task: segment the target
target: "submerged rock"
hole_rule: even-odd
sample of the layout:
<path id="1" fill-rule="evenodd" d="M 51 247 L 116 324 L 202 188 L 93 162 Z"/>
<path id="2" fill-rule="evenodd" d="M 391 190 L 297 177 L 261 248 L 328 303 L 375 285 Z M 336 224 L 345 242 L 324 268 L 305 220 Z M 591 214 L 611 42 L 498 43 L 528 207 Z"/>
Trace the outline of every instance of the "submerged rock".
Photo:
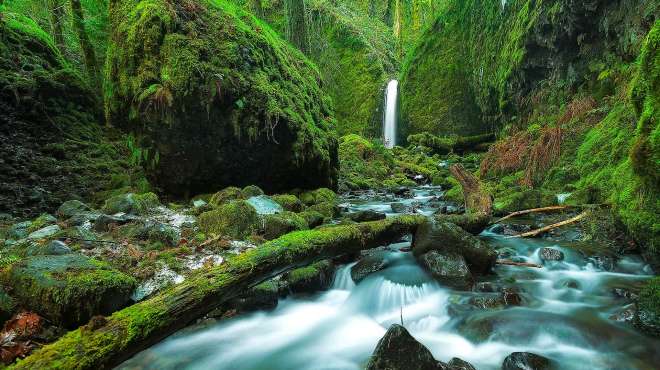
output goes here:
<path id="1" fill-rule="evenodd" d="M 357 284 L 360 282 L 370 274 L 381 270 L 387 267 L 388 263 L 387 257 L 388 253 L 384 251 L 374 251 L 376 252 L 370 253 L 363 257 L 353 266 L 351 268 L 350 274 L 353 281 Z"/>
<path id="2" fill-rule="evenodd" d="M 379 341 L 370 359 L 366 368 L 368 370 L 436 370 L 445 368 L 444 364 L 439 363 L 425 346 L 420 343 L 413 337 L 409 333 L 403 326 L 397 324 L 393 324 Z"/>
<path id="3" fill-rule="evenodd" d="M 472 275 L 463 256 L 453 253 L 442 254 L 434 250 L 424 254 L 419 258 L 420 262 L 431 274 L 439 282 L 450 287 L 461 290 L 468 290 L 472 287 L 473 281 Z"/>
<path id="4" fill-rule="evenodd" d="M 8 275 L 9 282 L 13 288 L 13 294 L 23 305 L 34 308 L 38 313 L 46 317 L 55 323 L 71 328 L 86 322 L 94 315 L 107 315 L 121 308 L 128 303 L 131 292 L 137 283 L 133 278 L 113 269 L 107 264 L 76 254 L 67 254 L 55 256 L 39 256 L 29 257 L 11 266 Z"/>
<path id="5" fill-rule="evenodd" d="M 471 272 L 478 274 L 485 274 L 489 272 L 494 265 L 497 254 L 494 249 L 481 240 L 470 234 L 456 225 L 448 222 L 428 222 L 419 226 L 414 236 L 412 247 L 414 256 L 419 257 L 430 251 L 435 250 L 442 254 L 458 254 L 463 256 L 469 267 Z"/>
<path id="6" fill-rule="evenodd" d="M 540 258 L 544 261 L 562 261 L 565 257 L 563 252 L 557 249 L 544 247 L 545 248 L 541 248 L 540 253 Z"/>
<path id="7" fill-rule="evenodd" d="M 543 356 L 528 352 L 514 352 L 505 358 L 502 365 L 502 370 L 549 370 L 555 368 L 551 360 Z"/>

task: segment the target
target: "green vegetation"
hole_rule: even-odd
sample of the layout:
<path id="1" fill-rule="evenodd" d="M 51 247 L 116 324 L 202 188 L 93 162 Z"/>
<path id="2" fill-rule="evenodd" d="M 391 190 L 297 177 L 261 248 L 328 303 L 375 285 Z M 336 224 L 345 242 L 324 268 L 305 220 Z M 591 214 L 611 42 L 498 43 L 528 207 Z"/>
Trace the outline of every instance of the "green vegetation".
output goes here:
<path id="1" fill-rule="evenodd" d="M 258 216 L 254 208 L 247 202 L 241 200 L 237 200 L 219 206 L 217 209 L 203 213 L 199 217 L 199 225 L 202 232 L 209 234 L 224 235 L 241 240 L 253 233 L 257 229 L 258 223 Z"/>

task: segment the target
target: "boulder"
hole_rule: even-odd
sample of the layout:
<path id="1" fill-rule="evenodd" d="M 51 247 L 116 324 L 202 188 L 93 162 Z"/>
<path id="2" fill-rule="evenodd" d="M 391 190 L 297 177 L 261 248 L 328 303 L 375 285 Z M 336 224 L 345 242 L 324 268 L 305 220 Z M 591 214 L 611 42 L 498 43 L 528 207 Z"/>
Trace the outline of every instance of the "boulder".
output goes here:
<path id="1" fill-rule="evenodd" d="M 323 202 L 318 204 L 313 205 L 308 208 L 309 211 L 315 211 L 327 218 L 334 218 L 340 216 L 340 210 L 338 206 L 333 202 Z"/>
<path id="2" fill-rule="evenodd" d="M 178 195 L 210 192 L 219 186 L 256 184 L 268 192 L 297 188 L 336 187 L 338 168 L 337 142 L 330 99 L 322 89 L 320 72 L 309 60 L 268 26 L 231 1 L 212 1 L 194 2 L 195 6 L 172 7 L 170 2 L 162 0 L 119 0 L 110 2 L 109 37 L 106 70 L 106 113 L 109 123 L 135 133 L 140 139 L 139 146 L 148 152 L 145 169 L 154 183 L 168 193 Z"/>
<path id="3" fill-rule="evenodd" d="M 367 370 L 434 370 L 445 369 L 446 365 L 438 362 L 427 348 L 416 340 L 403 326 L 397 324 L 393 324 L 379 341 L 366 367 Z"/>
<path id="4" fill-rule="evenodd" d="M 448 363 L 448 370 L 476 370 L 476 368 L 471 364 L 459 358 L 452 358 Z"/>
<path id="5" fill-rule="evenodd" d="M 93 210 L 88 205 L 78 200 L 70 200 L 65 202 L 59 207 L 57 211 L 57 215 L 63 219 L 68 219 L 78 214 L 83 213 L 90 212 Z"/>
<path id="6" fill-rule="evenodd" d="M 302 218 L 304 218 L 308 225 L 310 229 L 317 227 L 322 225 L 324 221 L 324 216 L 320 213 L 316 211 L 312 210 L 308 210 L 304 211 L 299 214 Z"/>
<path id="7" fill-rule="evenodd" d="M 72 328 L 86 322 L 94 315 L 107 315 L 125 306 L 129 301 L 131 292 L 136 285 L 135 279 L 111 268 L 108 264 L 77 254 L 68 254 L 53 256 L 37 256 L 29 257 L 11 266 L 8 275 L 9 282 L 13 288 L 13 296 L 25 306 L 34 308 L 38 313 L 57 324 Z"/>
<path id="8" fill-rule="evenodd" d="M 411 211 L 412 210 L 411 207 L 409 207 L 402 203 L 394 202 L 396 203 L 391 203 L 390 205 L 392 212 L 397 213 L 407 213 Z"/>
<path id="9" fill-rule="evenodd" d="M 243 198 L 247 198 L 264 195 L 264 191 L 259 187 L 255 185 L 248 185 L 241 190 L 241 194 Z"/>
<path id="10" fill-rule="evenodd" d="M 147 221 L 138 229 L 137 237 L 144 240 L 163 243 L 166 247 L 176 247 L 181 239 L 181 234 L 180 230 L 170 225 L 158 222 Z"/>
<path id="11" fill-rule="evenodd" d="M 106 200 L 102 210 L 105 214 L 113 214 L 122 213 L 129 214 L 146 215 L 152 212 L 155 208 L 161 205 L 157 195 L 153 193 L 135 194 L 131 193 L 127 193 L 111 197 Z"/>
<path id="12" fill-rule="evenodd" d="M 286 273 L 282 276 L 282 280 L 283 284 L 282 288 L 291 293 L 311 293 L 322 290 L 327 289 L 333 281 L 335 269 L 334 264 L 329 260 L 322 260 L 311 265 L 293 270 Z"/>
<path id="13" fill-rule="evenodd" d="M 265 240 L 272 240 L 291 232 L 308 229 L 308 225 L 304 217 L 295 213 L 286 211 L 281 213 L 267 215 L 263 217 L 263 232 Z"/>
<path id="14" fill-rule="evenodd" d="M 331 190 L 327 188 L 320 188 L 313 191 L 308 191 L 300 194 L 300 198 L 303 203 L 308 206 L 315 205 L 323 203 L 336 203 L 338 199 L 337 194 Z"/>
<path id="15" fill-rule="evenodd" d="M 279 281 L 271 279 L 251 288 L 245 293 L 238 297 L 229 301 L 225 306 L 229 309 L 234 309 L 237 313 L 253 311 L 253 310 L 272 309 L 277 306 L 279 297 Z"/>
<path id="16" fill-rule="evenodd" d="M 51 237 L 61 231 L 61 228 L 57 225 L 52 225 L 45 227 L 35 231 L 29 234 L 27 238 L 31 240 L 35 240 L 44 239 Z"/>
<path id="17" fill-rule="evenodd" d="M 201 231 L 207 234 L 225 235 L 235 239 L 242 239 L 248 236 L 258 229 L 259 221 L 259 217 L 253 206 L 245 201 L 237 200 L 223 205 L 214 210 L 202 213 L 197 220 Z"/>
<path id="18" fill-rule="evenodd" d="M 388 263 L 387 257 L 388 253 L 384 251 L 375 251 L 364 256 L 352 267 L 350 272 L 352 280 L 357 284 L 360 282 L 370 274 L 378 271 L 382 270 L 387 267 Z"/>
<path id="19" fill-rule="evenodd" d="M 540 258 L 544 261 L 562 261 L 565 257 L 563 252 L 557 249 L 554 248 L 542 247 L 539 254 Z"/>
<path id="20" fill-rule="evenodd" d="M 247 199 L 246 202 L 250 204 L 255 210 L 259 215 L 270 215 L 279 213 L 283 212 L 283 207 L 269 197 L 264 195 L 260 195 L 258 196 L 254 196 Z"/>
<path id="21" fill-rule="evenodd" d="M 462 214 L 439 214 L 435 216 L 438 222 L 447 222 L 452 223 L 460 227 L 464 230 L 474 235 L 479 235 L 489 224 L 492 216 L 482 213 L 464 213 Z"/>
<path id="22" fill-rule="evenodd" d="M 303 212 L 304 206 L 300 199 L 294 195 L 290 194 L 282 194 L 280 195 L 275 195 L 270 198 L 284 208 L 284 210 L 294 212 Z"/>
<path id="23" fill-rule="evenodd" d="M 384 213 L 371 210 L 366 210 L 362 211 L 358 211 L 353 213 L 348 214 L 348 218 L 356 222 L 364 222 L 381 220 L 386 218 L 386 215 Z"/>
<path id="24" fill-rule="evenodd" d="M 543 356 L 528 352 L 513 352 L 504 359 L 502 366 L 502 370 L 549 370 L 555 368 L 553 365 L 551 360 Z"/>
<path id="25" fill-rule="evenodd" d="M 413 253 L 418 258 L 429 251 L 434 250 L 444 254 L 450 253 L 462 255 L 467 263 L 472 273 L 481 274 L 485 274 L 489 272 L 493 266 L 497 255 L 494 249 L 481 240 L 462 229 L 454 224 L 446 222 L 428 222 L 419 226 L 414 236 L 412 245 Z"/>
<path id="26" fill-rule="evenodd" d="M 461 290 L 469 290 L 473 284 L 473 278 L 465 260 L 460 254 L 452 253 L 442 254 L 437 251 L 433 250 L 426 253 L 419 258 L 420 263 L 425 267 L 438 282 L 453 288 Z"/>
<path id="27" fill-rule="evenodd" d="M 10 227 L 7 233 L 7 237 L 10 239 L 14 239 L 16 240 L 26 238 L 29 234 L 28 230 L 33 222 L 30 221 L 25 221 L 14 224 Z"/>
<path id="28" fill-rule="evenodd" d="M 134 219 L 128 217 L 122 216 L 100 215 L 95 221 L 93 225 L 93 230 L 100 232 L 104 232 L 109 231 L 112 225 L 123 225 L 128 223 Z"/>
<path id="29" fill-rule="evenodd" d="M 234 200 L 243 199 L 242 189 L 235 187 L 227 187 L 222 190 L 217 192 L 210 197 L 209 203 L 213 206 L 217 207 L 224 204 Z"/>
<path id="30" fill-rule="evenodd" d="M 27 247 L 26 252 L 26 256 L 45 255 L 63 255 L 67 254 L 72 253 L 71 249 L 64 242 L 57 240 L 53 240 L 45 245 L 41 245 L 37 243 L 32 243 Z"/>

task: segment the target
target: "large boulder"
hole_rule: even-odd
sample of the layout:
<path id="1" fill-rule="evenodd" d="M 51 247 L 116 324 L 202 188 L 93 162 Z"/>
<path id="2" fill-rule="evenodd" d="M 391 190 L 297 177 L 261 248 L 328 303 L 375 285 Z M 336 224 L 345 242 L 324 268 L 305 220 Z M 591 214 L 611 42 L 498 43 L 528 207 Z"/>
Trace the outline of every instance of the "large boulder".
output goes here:
<path id="1" fill-rule="evenodd" d="M 388 266 L 389 262 L 387 257 L 388 255 L 387 251 L 380 250 L 368 254 L 363 257 L 353 266 L 351 268 L 350 274 L 352 279 L 356 284 L 362 281 L 370 274 L 382 270 Z"/>
<path id="2" fill-rule="evenodd" d="M 491 217 L 490 215 L 483 213 L 466 213 L 462 214 L 439 214 L 434 217 L 440 222 L 447 222 L 455 224 L 464 230 L 474 235 L 478 235 L 489 225 Z"/>
<path id="3" fill-rule="evenodd" d="M 416 340 L 403 326 L 394 323 L 388 330 L 378 343 L 367 365 L 367 370 L 437 370 L 446 368 L 444 364 L 438 362 L 427 348 Z"/>
<path id="4" fill-rule="evenodd" d="M 107 58 L 106 116 L 111 124 L 123 127 L 135 133 L 151 178 L 167 192 L 179 195 L 210 192 L 219 186 L 256 184 L 268 192 L 297 188 L 336 187 L 338 166 L 337 141 L 334 132 L 334 121 L 329 98 L 321 89 L 321 77 L 316 67 L 266 25 L 230 1 L 197 0 L 193 6 L 176 6 L 165 0 L 118 0 L 110 2 L 110 37 Z"/>
<path id="5" fill-rule="evenodd" d="M 254 207 L 245 201 L 241 200 L 237 200 L 223 205 L 214 210 L 202 213 L 198 219 L 199 229 L 205 233 L 219 235 L 225 235 L 235 239 L 242 239 L 248 236 L 258 229 L 259 223 L 259 217 Z"/>
<path id="6" fill-rule="evenodd" d="M 286 273 L 282 277 L 282 285 L 283 293 L 291 292 L 292 293 L 311 293 L 326 289 L 331 285 L 334 277 L 335 267 L 331 260 L 323 260 L 308 266 L 292 270 Z"/>
<path id="7" fill-rule="evenodd" d="M 107 315 L 125 306 L 129 301 L 131 293 L 136 285 L 135 279 L 111 268 L 109 265 L 78 254 L 66 254 L 29 257 L 11 266 L 8 276 L 13 295 L 23 306 L 32 308 L 55 323 L 71 328 L 86 322 L 94 315 Z"/>
<path id="8" fill-rule="evenodd" d="M 529 352 L 514 352 L 505 358 L 502 365 L 502 370 L 549 370 L 554 368 L 552 361 L 545 357 Z"/>
<path id="9" fill-rule="evenodd" d="M 446 222 L 427 222 L 418 227 L 413 239 L 413 254 L 418 258 L 430 251 L 434 250 L 442 254 L 457 254 L 464 257 L 472 273 L 481 274 L 485 274 L 489 272 L 493 266 L 497 255 L 495 251 L 483 241 L 465 231 L 458 226 L 454 224 Z"/>
<path id="10" fill-rule="evenodd" d="M 442 254 L 437 251 L 433 250 L 426 253 L 419 258 L 420 263 L 427 269 L 436 280 L 443 284 L 459 290 L 468 290 L 472 287 L 473 283 L 472 275 L 463 256 L 455 253 Z"/>

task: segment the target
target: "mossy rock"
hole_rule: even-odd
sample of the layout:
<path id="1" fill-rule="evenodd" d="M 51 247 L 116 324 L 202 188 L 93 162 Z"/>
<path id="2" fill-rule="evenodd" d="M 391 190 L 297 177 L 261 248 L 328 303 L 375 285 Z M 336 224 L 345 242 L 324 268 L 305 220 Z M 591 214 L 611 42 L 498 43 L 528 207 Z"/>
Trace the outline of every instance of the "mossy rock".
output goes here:
<path id="1" fill-rule="evenodd" d="M 301 201 L 297 196 L 290 194 L 283 194 L 271 196 L 271 199 L 282 206 L 284 210 L 294 212 L 302 212 L 305 207 Z"/>
<path id="2" fill-rule="evenodd" d="M 320 213 L 317 211 L 311 210 L 307 210 L 305 211 L 300 213 L 300 216 L 305 220 L 308 225 L 310 229 L 312 229 L 319 226 L 323 224 L 324 220 L 324 216 Z"/>
<path id="3" fill-rule="evenodd" d="M 257 184 L 269 193 L 294 188 L 336 187 L 338 165 L 337 144 L 330 98 L 321 88 L 321 77 L 317 67 L 263 22 L 230 1 L 197 0 L 194 7 L 175 7 L 167 0 L 120 0 L 109 3 L 110 35 L 107 54 L 105 96 L 106 117 L 111 124 L 124 127 L 140 138 L 138 145 L 146 155 L 145 168 L 157 185 L 170 194 L 204 193 L 220 186 Z"/>
<path id="4" fill-rule="evenodd" d="M 152 212 L 157 207 L 161 205 L 158 196 L 153 193 L 149 192 L 142 194 L 136 194 L 130 193 L 113 196 L 105 201 L 102 211 L 107 214 L 125 213 L 141 215 L 146 215 Z"/>
<path id="5" fill-rule="evenodd" d="M 334 275 L 335 267 L 331 260 L 323 260 L 308 266 L 296 269 L 284 274 L 282 278 L 285 283 L 286 289 L 293 293 L 311 293 L 328 288 L 332 282 Z"/>
<path id="6" fill-rule="evenodd" d="M 36 256 L 27 258 L 22 261 L 11 266 L 8 274 L 14 297 L 27 307 L 31 307 L 39 313 L 55 323 L 70 328 L 75 327 L 86 322 L 94 315 L 107 315 L 125 306 L 129 301 L 131 292 L 136 286 L 135 279 L 111 268 L 109 265 L 78 254 L 70 254 L 55 256 Z"/>
<path id="7" fill-rule="evenodd" d="M 309 228 L 307 221 L 301 215 L 288 211 L 287 211 L 276 214 L 268 215 L 263 216 L 264 234 L 264 238 L 267 240 L 273 240 L 283 235 L 294 231 L 305 230 Z"/>
<path id="8" fill-rule="evenodd" d="M 277 307 L 280 291 L 278 281 L 272 280 L 268 280 L 251 288 L 245 293 L 229 302 L 225 306 L 228 308 L 236 310 L 238 313 L 256 310 L 271 309 Z"/>
<path id="9" fill-rule="evenodd" d="M 248 185 L 241 190 L 241 196 L 246 199 L 252 197 L 264 195 L 264 191 L 259 187 L 255 185 Z"/>
<path id="10" fill-rule="evenodd" d="M 220 206 L 214 210 L 202 213 L 197 220 L 201 231 L 207 234 L 223 235 L 242 240 L 257 230 L 259 225 L 259 218 L 254 208 L 248 202 L 241 200 L 237 200 Z"/>
<path id="11" fill-rule="evenodd" d="M 479 235 L 489 224 L 492 216 L 481 213 L 466 213 L 464 214 L 454 214 L 448 215 L 442 214 L 434 216 L 438 222 L 448 222 L 456 225 L 460 227 L 464 230 L 474 235 Z"/>
<path id="12" fill-rule="evenodd" d="M 210 197 L 209 202 L 211 205 L 217 207 L 224 204 L 234 200 L 240 199 L 244 199 L 241 189 L 236 187 L 228 187 L 215 193 Z"/>
<path id="13" fill-rule="evenodd" d="M 660 337 L 660 277 L 655 277 L 648 282 L 640 292 L 635 315 L 634 322 L 635 326 L 641 330 L 655 337 Z"/>
<path id="14" fill-rule="evenodd" d="M 34 219 L 30 225 L 27 230 L 30 233 L 51 225 L 55 224 L 58 220 L 53 216 L 49 214 L 45 213 Z"/>
<path id="15" fill-rule="evenodd" d="M 309 207 L 308 210 L 317 212 L 327 218 L 337 218 L 340 214 L 340 210 L 338 206 L 333 202 L 323 202 L 325 203 L 320 203 Z"/>
<path id="16" fill-rule="evenodd" d="M 58 208 L 57 213 L 58 216 L 64 219 L 68 219 L 78 214 L 91 212 L 92 211 L 91 207 L 84 203 L 78 200 L 70 200 L 65 202 Z"/>
<path id="17" fill-rule="evenodd" d="M 310 206 L 322 203 L 331 202 L 336 202 L 338 198 L 337 194 L 331 190 L 326 188 L 319 188 L 319 189 L 312 191 L 305 192 L 300 195 L 300 199 L 305 205 Z"/>

